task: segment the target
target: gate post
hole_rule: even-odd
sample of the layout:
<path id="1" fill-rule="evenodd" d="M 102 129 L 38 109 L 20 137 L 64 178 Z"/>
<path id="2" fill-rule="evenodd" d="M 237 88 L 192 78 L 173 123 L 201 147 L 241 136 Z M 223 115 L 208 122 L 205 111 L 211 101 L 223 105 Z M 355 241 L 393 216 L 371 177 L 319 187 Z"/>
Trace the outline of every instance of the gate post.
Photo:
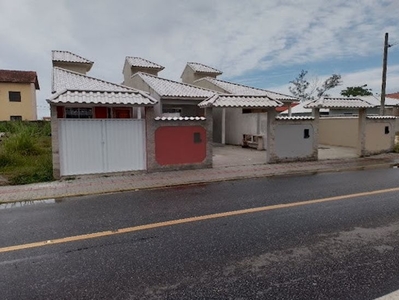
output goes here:
<path id="1" fill-rule="evenodd" d="M 277 161 L 275 145 L 275 122 L 276 112 L 274 108 L 267 110 L 267 140 L 266 159 L 266 163 L 274 163 Z"/>
<path id="2" fill-rule="evenodd" d="M 147 171 L 156 168 L 155 151 L 155 132 L 156 128 L 155 119 L 155 114 L 154 107 L 146 107 L 145 109 L 145 113 L 146 135 L 146 167 Z"/>
<path id="3" fill-rule="evenodd" d="M 60 174 L 60 165 L 59 144 L 59 121 L 57 117 L 57 107 L 54 105 L 50 105 L 51 117 L 51 126 L 52 148 L 52 157 L 53 173 L 53 177 L 56 179 L 60 179 L 61 175 Z"/>

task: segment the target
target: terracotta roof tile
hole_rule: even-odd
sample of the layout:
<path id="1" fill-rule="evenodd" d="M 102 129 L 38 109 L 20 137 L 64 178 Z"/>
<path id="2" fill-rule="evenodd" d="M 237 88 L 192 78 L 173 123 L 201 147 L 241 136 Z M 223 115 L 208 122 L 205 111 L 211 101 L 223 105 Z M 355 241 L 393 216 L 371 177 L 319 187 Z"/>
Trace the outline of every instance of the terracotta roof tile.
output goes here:
<path id="1" fill-rule="evenodd" d="M 395 98 L 395 99 L 399 99 L 399 92 L 395 92 L 397 93 L 386 94 L 386 97 Z"/>
<path id="2" fill-rule="evenodd" d="M 30 71 L 10 70 L 0 70 L 0 82 L 15 83 L 34 83 L 36 88 L 36 89 L 40 89 L 39 82 L 38 83 L 37 73 L 34 71 Z"/>

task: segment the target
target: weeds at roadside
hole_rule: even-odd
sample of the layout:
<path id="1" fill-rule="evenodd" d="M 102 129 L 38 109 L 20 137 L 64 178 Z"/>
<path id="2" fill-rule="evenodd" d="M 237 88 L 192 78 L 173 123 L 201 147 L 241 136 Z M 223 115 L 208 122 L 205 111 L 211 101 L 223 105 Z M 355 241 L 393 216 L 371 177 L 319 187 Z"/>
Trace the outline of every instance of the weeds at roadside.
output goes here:
<path id="1" fill-rule="evenodd" d="M 39 123 L 29 122 L 0 122 L 0 132 L 5 132 L 6 136 L 0 143 L 0 175 L 6 178 L 10 184 L 25 184 L 38 182 L 53 181 L 52 169 L 51 146 L 51 130 L 50 123 L 44 122 Z"/>

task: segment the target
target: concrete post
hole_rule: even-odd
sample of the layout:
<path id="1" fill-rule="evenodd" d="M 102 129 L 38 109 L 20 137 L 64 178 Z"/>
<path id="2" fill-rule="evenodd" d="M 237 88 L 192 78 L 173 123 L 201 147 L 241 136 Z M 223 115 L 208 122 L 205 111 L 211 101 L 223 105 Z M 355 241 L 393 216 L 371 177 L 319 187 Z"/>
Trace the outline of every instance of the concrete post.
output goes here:
<path id="1" fill-rule="evenodd" d="M 60 179 L 61 175 L 60 174 L 60 165 L 59 144 L 59 122 L 57 116 L 57 107 L 54 105 L 50 105 L 51 119 L 51 125 L 52 147 L 52 155 L 53 173 L 53 177 L 56 179 Z"/>
<path id="2" fill-rule="evenodd" d="M 288 117 L 291 117 L 292 115 L 292 103 L 289 103 L 288 106 Z"/>
<path id="3" fill-rule="evenodd" d="M 318 160 L 318 155 L 319 139 L 319 135 L 320 117 L 320 109 L 318 108 L 314 108 L 312 111 L 312 113 L 314 117 L 314 133 L 313 148 L 315 160 Z"/>
<path id="4" fill-rule="evenodd" d="M 276 161 L 275 137 L 275 122 L 276 112 L 274 108 L 267 110 L 267 141 L 266 158 L 266 162 L 269 163 L 275 163 Z"/>
<path id="5" fill-rule="evenodd" d="M 225 139 L 226 123 L 226 108 L 223 108 L 222 111 L 222 124 L 221 129 L 222 133 L 221 142 L 224 146 L 225 144 Z M 207 118 L 208 120 L 208 117 Z"/>
<path id="6" fill-rule="evenodd" d="M 153 169 L 157 165 L 155 157 L 155 122 L 154 117 L 155 119 L 155 114 L 154 107 L 146 107 L 145 110 L 145 114 L 146 136 L 146 169 L 149 170 Z"/>
<path id="7" fill-rule="evenodd" d="M 213 108 L 209 107 L 205 109 L 206 125 L 207 138 L 206 157 L 207 157 L 206 161 L 206 165 L 209 167 L 213 167 Z"/>
<path id="8" fill-rule="evenodd" d="M 358 137 L 357 152 L 359 157 L 364 157 L 366 151 L 365 147 L 366 137 L 366 116 L 367 116 L 365 107 L 361 109 L 359 109 L 358 124 Z"/>

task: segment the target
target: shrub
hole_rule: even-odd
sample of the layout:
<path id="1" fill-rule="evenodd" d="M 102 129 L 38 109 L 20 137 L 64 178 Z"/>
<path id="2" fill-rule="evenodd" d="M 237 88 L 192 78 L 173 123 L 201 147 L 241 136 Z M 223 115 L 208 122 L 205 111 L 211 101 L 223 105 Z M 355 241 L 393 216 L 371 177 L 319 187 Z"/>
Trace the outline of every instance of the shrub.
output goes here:
<path id="1" fill-rule="evenodd" d="M 6 153 L 18 153 L 22 155 L 36 155 L 41 153 L 40 149 L 37 143 L 37 138 L 35 139 L 34 133 L 29 128 L 25 128 L 19 132 L 13 134 L 3 142 L 3 146 Z"/>
<path id="2" fill-rule="evenodd" d="M 394 148 L 394 152 L 397 153 L 399 153 L 399 143 L 397 143 Z"/>

